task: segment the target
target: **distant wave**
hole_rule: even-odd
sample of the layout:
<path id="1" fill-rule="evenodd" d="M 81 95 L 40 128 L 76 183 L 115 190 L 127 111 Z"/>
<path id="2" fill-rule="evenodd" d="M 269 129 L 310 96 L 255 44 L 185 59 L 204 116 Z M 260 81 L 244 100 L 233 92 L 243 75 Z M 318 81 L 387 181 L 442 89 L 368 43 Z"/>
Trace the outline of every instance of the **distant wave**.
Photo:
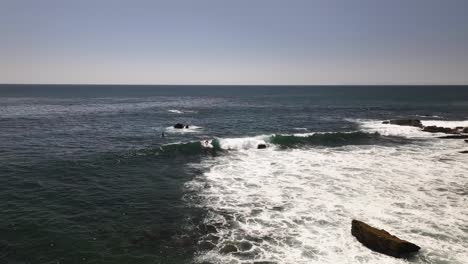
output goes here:
<path id="1" fill-rule="evenodd" d="M 184 112 L 179 110 L 173 109 L 172 110 L 168 110 L 168 112 L 179 114 L 183 114 Z"/>
<path id="2" fill-rule="evenodd" d="M 168 127 L 165 128 L 166 132 L 173 133 L 199 133 L 202 128 L 202 127 L 197 126 L 193 125 L 189 125 L 189 128 L 177 129 L 172 126 Z"/>
<path id="3" fill-rule="evenodd" d="M 443 118 L 443 117 L 435 115 L 415 115 L 419 117 L 430 118 L 436 118 L 440 119 Z"/>
<path id="4" fill-rule="evenodd" d="M 171 109 L 167 111 L 173 113 L 177 114 L 192 113 L 196 113 L 196 111 L 190 110 L 181 110 L 175 109 Z"/>

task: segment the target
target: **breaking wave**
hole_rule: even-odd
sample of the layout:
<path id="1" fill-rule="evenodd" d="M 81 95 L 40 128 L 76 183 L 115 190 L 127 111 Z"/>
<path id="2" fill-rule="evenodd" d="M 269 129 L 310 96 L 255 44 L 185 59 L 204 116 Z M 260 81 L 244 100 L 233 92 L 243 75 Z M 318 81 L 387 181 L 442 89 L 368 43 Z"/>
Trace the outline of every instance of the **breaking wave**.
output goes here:
<path id="1" fill-rule="evenodd" d="M 332 133 L 319 133 L 307 134 L 299 136 L 295 135 L 274 135 L 270 137 L 270 143 L 283 147 L 292 147 L 308 145 L 336 146 L 349 145 L 373 144 L 380 139 L 382 139 L 381 135 L 377 132 L 371 133 L 362 132 L 358 131 L 359 132 L 339 133 L 340 132 Z"/>
<path id="2" fill-rule="evenodd" d="M 208 211 L 203 223 L 207 230 L 199 240 L 200 251 L 196 261 L 200 263 L 339 263 L 377 263 L 402 264 L 408 261 L 374 253 L 363 246 L 350 234 L 351 220 L 358 219 L 387 230 L 422 247 L 421 253 L 411 262 L 420 263 L 464 263 L 468 256 L 466 252 L 468 245 L 465 224 L 468 220 L 466 209 L 466 172 L 468 168 L 464 154 L 457 153 L 467 146 L 463 141 L 444 141 L 416 128 L 382 124 L 378 121 L 359 121 L 361 132 L 261 136 L 242 139 L 217 139 L 214 145 L 223 148 L 243 150 L 254 148 L 255 144 L 263 141 L 270 146 L 266 150 L 236 151 L 192 165 L 204 168 L 203 173 L 185 185 L 196 198 L 188 199 Z M 373 144 L 396 137 L 409 139 L 418 144 Z M 441 125 L 460 125 L 460 121 Z M 302 147 L 318 145 L 327 147 Z M 430 120 L 425 125 L 433 124 Z M 421 136 L 423 144 L 419 144 Z"/>

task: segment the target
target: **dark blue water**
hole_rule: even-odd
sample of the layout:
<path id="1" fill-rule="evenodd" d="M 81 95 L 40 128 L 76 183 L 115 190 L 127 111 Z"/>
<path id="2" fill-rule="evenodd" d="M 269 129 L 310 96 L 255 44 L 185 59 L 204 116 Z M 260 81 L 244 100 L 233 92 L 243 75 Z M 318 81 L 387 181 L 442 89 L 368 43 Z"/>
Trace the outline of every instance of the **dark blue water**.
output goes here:
<path id="1" fill-rule="evenodd" d="M 321 87 L 173 86 L 0 85 L 0 263 L 190 263 L 200 249 L 197 241 L 206 231 L 202 221 L 207 212 L 203 208 L 191 206 L 189 191 L 183 185 L 204 171 L 187 165 L 229 154 L 221 150 L 203 150 L 197 142 L 217 138 L 235 138 L 261 135 L 298 133 L 301 129 L 308 132 L 349 132 L 358 130 L 358 125 L 351 120 L 362 119 L 383 120 L 393 118 L 428 118 L 436 116 L 442 120 L 468 120 L 468 86 L 327 86 Z M 405 144 L 404 140 L 396 141 L 386 138 L 358 134 L 345 139 L 328 138 L 300 139 L 276 138 L 276 143 L 286 148 L 356 144 Z M 181 133 L 168 128 L 178 122 L 191 125 L 195 129 Z"/>

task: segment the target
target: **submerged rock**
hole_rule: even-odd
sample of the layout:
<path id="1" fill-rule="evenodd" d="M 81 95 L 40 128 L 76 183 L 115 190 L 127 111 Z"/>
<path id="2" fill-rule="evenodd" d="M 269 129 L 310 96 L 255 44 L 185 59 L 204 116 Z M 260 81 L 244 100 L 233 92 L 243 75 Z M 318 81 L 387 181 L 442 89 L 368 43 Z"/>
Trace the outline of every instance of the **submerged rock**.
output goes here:
<path id="1" fill-rule="evenodd" d="M 437 138 L 446 139 L 464 139 L 468 138 L 468 135 L 452 135 L 448 136 L 443 136 Z"/>
<path id="2" fill-rule="evenodd" d="M 352 229 L 351 231 L 352 235 L 356 237 L 358 241 L 368 248 L 374 251 L 391 256 L 399 258 L 405 258 L 419 251 L 420 247 L 414 244 L 404 240 L 402 240 L 395 236 L 388 233 L 387 231 L 374 228 L 363 222 L 356 220 L 352 220 Z"/>
<path id="3" fill-rule="evenodd" d="M 468 150 L 463 150 L 465 151 L 460 151 L 460 153 L 464 154 L 468 154 Z"/>
<path id="4" fill-rule="evenodd" d="M 456 128 L 450 128 L 434 126 L 427 126 L 422 129 L 422 130 L 426 132 L 435 133 L 439 133 L 454 134 L 458 134 L 459 132 L 460 131 Z"/>
<path id="5" fill-rule="evenodd" d="M 258 144 L 257 149 L 263 149 L 267 148 L 267 145 L 265 144 Z"/>
<path id="6" fill-rule="evenodd" d="M 184 125 L 180 123 L 178 123 L 173 126 L 173 127 L 177 129 L 183 129 L 184 127 Z"/>
<path id="7" fill-rule="evenodd" d="M 383 124 L 391 124 L 403 126 L 410 126 L 419 127 L 423 127 L 423 126 L 420 120 L 416 119 L 396 119 L 394 120 L 384 121 Z"/>

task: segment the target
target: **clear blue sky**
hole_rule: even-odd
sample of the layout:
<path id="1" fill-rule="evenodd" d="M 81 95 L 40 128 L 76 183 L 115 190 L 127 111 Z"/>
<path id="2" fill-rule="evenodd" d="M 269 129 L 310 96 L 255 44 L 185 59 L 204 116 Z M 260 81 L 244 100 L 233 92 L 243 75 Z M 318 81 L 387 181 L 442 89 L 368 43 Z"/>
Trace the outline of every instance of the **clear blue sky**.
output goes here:
<path id="1" fill-rule="evenodd" d="M 205 0 L 168 1 L 148 0 L 0 0 L 0 83 L 100 83 L 141 84 L 468 84 L 468 0 L 463 0 Z"/>

